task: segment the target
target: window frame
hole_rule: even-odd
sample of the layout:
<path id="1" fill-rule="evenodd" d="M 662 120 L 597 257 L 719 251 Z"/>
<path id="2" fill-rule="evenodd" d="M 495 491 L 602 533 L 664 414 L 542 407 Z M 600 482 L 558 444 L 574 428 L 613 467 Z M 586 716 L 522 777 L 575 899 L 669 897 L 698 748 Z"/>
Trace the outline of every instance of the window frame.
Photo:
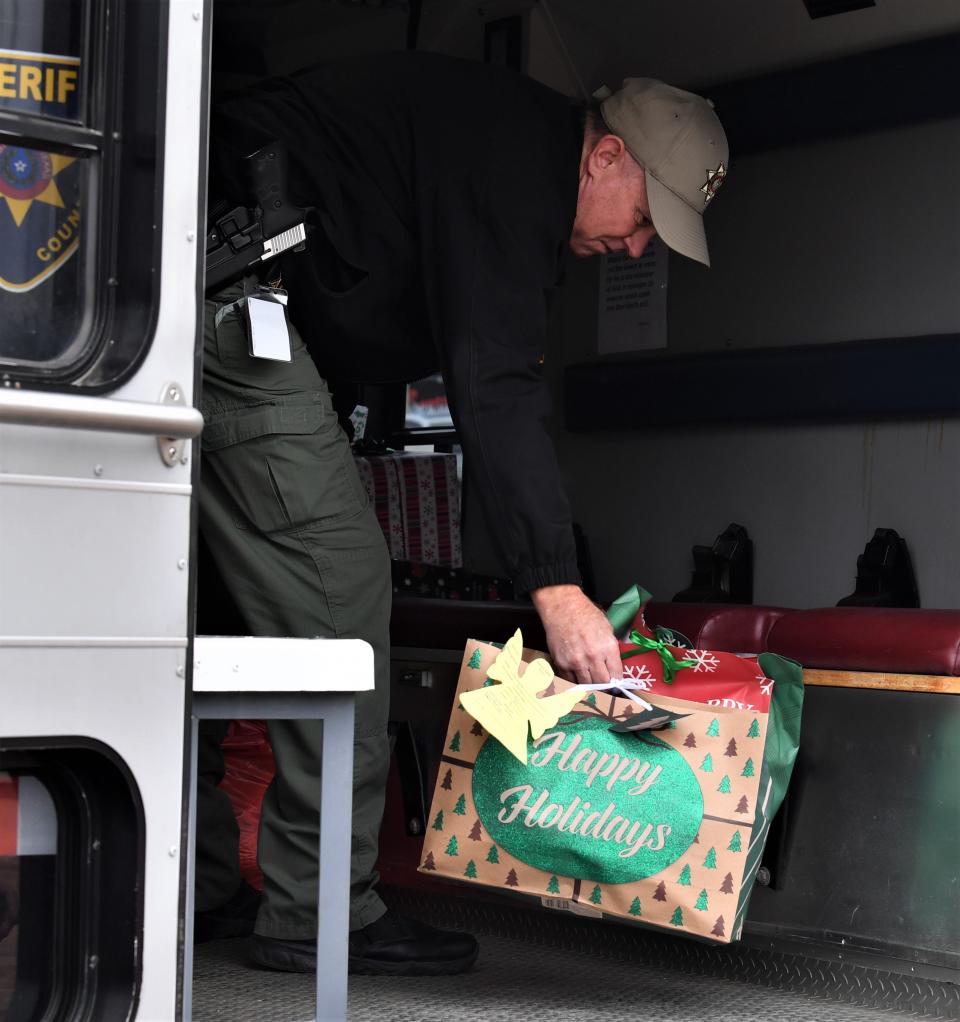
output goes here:
<path id="1" fill-rule="evenodd" d="M 54 931 L 50 947 L 52 980 L 43 1018 L 101 1018 L 106 1022 L 120 1022 L 135 1015 L 142 983 L 146 825 L 142 799 L 134 775 L 117 751 L 95 739 L 83 737 L 56 737 L 0 740 L 0 771 L 16 776 L 33 776 L 47 788 L 57 812 L 57 846 L 53 897 Z M 114 909 L 118 886 L 133 895 L 132 911 L 118 916 Z M 21 898 L 20 917 L 28 910 Z"/>
<path id="2" fill-rule="evenodd" d="M 81 91 L 77 123 L 44 115 L 0 110 L 0 141 L 89 161 L 81 197 L 82 213 L 79 250 L 81 311 L 71 338 L 61 354 L 47 362 L 0 358 L 0 385 L 55 390 L 78 390 L 95 395 L 118 388 L 135 373 L 149 349 L 159 315 L 166 77 L 169 0 L 107 0 L 100 4 L 85 2 L 81 47 Z M 131 221 L 148 225 L 141 231 L 130 228 Z"/>

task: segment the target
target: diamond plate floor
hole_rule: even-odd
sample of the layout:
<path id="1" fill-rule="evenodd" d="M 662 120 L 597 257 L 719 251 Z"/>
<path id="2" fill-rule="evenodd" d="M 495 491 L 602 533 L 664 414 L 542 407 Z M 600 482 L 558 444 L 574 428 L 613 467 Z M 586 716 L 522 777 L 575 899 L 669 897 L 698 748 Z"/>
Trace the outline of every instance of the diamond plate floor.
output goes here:
<path id="1" fill-rule="evenodd" d="M 445 978 L 387 978 L 351 977 L 349 993 L 349 1022 L 456 1022 L 515 1022 L 526 1017 L 542 1022 L 642 1022 L 864 1022 L 905 1017 L 886 1010 L 862 1007 L 726 980 L 650 968 L 573 950 L 530 945 L 516 939 L 481 938 L 481 956 L 474 970 L 464 976 Z M 197 1022 L 286 1022 L 313 1019 L 313 977 L 266 972 L 246 966 L 242 941 L 222 941 L 196 947 L 193 1019 Z"/>

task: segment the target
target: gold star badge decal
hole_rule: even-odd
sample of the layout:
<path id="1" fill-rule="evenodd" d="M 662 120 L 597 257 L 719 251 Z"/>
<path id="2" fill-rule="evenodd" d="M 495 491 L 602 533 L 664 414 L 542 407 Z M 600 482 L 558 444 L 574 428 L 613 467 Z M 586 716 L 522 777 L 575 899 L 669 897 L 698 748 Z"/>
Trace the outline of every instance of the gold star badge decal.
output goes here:
<path id="1" fill-rule="evenodd" d="M 55 180 L 57 174 L 74 162 L 74 158 L 8 145 L 0 145 L 0 197 L 7 205 L 17 227 L 21 225 L 33 201 L 39 202 L 62 208 L 64 203 Z"/>
<path id="2" fill-rule="evenodd" d="M 699 190 L 705 194 L 704 207 L 710 202 L 725 179 L 727 171 L 722 163 L 714 170 L 707 169 L 707 181 Z"/>

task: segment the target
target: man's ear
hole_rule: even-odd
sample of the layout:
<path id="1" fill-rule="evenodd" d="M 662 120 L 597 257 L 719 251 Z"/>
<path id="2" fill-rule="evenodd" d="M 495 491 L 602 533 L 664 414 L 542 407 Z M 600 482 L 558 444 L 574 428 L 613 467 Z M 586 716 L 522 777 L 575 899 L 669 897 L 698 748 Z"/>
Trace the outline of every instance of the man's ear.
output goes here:
<path id="1" fill-rule="evenodd" d="M 622 159 L 626 151 L 624 142 L 619 136 L 608 134 L 603 136 L 595 143 L 588 160 L 590 170 L 595 172 L 605 170 Z"/>

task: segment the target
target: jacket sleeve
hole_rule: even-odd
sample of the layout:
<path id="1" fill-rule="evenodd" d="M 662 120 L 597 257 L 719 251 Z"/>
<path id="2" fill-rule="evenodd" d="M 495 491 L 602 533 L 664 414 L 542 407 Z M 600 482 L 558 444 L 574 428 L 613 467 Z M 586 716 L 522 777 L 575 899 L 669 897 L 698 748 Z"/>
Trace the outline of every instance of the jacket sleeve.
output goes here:
<path id="1" fill-rule="evenodd" d="M 560 206 L 531 167 L 523 174 L 511 168 L 489 169 L 453 181 L 436 184 L 419 197 L 426 295 L 441 356 L 448 397 L 464 452 L 464 467 L 491 534 L 519 592 L 554 584 L 580 583 L 568 501 L 562 486 L 555 450 L 545 424 L 551 406 L 542 364 L 546 342 L 547 294 L 555 285 L 569 229 Z"/>

